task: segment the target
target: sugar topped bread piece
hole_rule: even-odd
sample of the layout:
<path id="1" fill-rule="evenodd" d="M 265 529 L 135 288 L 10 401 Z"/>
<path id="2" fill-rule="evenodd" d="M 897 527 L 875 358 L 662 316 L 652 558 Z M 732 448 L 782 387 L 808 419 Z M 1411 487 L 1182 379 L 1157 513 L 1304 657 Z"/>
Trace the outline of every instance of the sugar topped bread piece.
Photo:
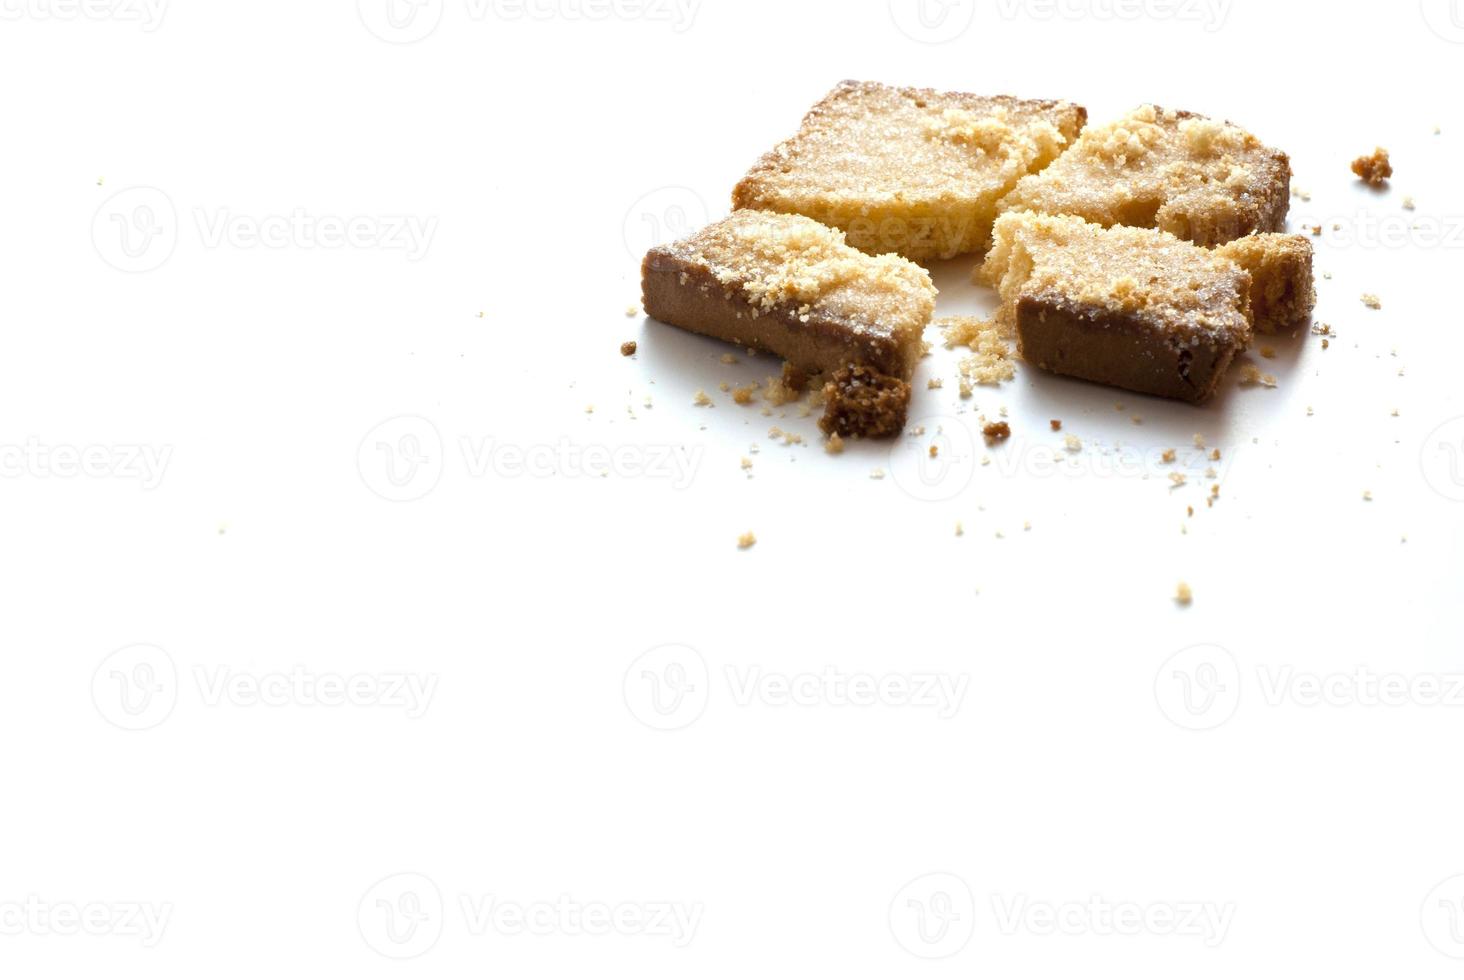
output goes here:
<path id="1" fill-rule="evenodd" d="M 832 430 L 842 435 L 891 435 L 902 427 L 911 377 L 922 352 L 922 334 L 934 311 L 936 290 L 927 271 L 897 255 L 870 256 L 847 245 L 843 234 L 802 216 L 743 210 L 674 244 L 651 249 L 643 263 L 643 306 L 649 316 L 689 330 L 782 356 L 801 374 L 830 374 L 852 395 L 881 377 L 879 412 L 848 412 Z"/>
<path id="2" fill-rule="evenodd" d="M 1216 253 L 1235 262 L 1252 276 L 1251 303 L 1255 330 L 1273 335 L 1307 324 L 1315 308 L 1317 298 L 1313 270 L 1314 251 L 1311 242 L 1303 235 L 1259 234 L 1235 240 L 1216 249 Z"/>
<path id="3" fill-rule="evenodd" d="M 1146 105 L 1107 125 L 1087 128 L 1071 149 L 1040 174 L 1024 178 L 1002 203 L 1002 209 L 1075 215 L 1105 226 L 1123 225 L 1164 230 L 1196 244 L 1213 246 L 1256 232 L 1281 232 L 1289 209 L 1291 168 L 1286 153 L 1270 148 L 1237 126 L 1191 113 Z"/>
<path id="4" fill-rule="evenodd" d="M 952 257 L 986 248 L 998 203 L 1023 176 L 1043 169 L 1076 139 L 1086 120 L 1085 109 L 1065 102 L 1022 100 L 1005 96 L 990 97 L 844 81 L 808 113 L 798 133 L 761 158 L 734 191 L 732 206 L 801 214 L 847 231 L 849 244 L 873 254 L 895 252 L 918 261 Z"/>
<path id="5" fill-rule="evenodd" d="M 977 275 L 999 290 L 1003 303 L 1000 318 L 1016 330 L 1020 354 L 1043 369 L 1145 393 L 1199 402 L 1213 394 L 1230 363 L 1250 342 L 1250 275 L 1232 261 L 1161 231 L 1121 227 L 1106 229 L 1078 218 L 1018 212 L 1004 214 L 995 225 L 995 245 Z"/>

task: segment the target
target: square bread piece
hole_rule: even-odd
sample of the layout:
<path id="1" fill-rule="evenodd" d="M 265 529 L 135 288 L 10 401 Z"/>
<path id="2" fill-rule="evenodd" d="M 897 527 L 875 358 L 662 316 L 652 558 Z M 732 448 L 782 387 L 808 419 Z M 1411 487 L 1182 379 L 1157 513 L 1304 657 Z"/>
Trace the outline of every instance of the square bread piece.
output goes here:
<path id="1" fill-rule="evenodd" d="M 997 212 L 996 202 L 1014 188 L 1021 177 L 1043 169 L 1076 139 L 1087 119 L 1084 108 L 1061 101 L 1032 101 L 844 81 L 808 113 L 798 134 L 762 157 L 733 192 L 733 207 L 802 214 L 846 231 L 849 244 L 873 254 L 895 252 L 917 261 L 948 258 L 986 249 Z"/>
<path id="2" fill-rule="evenodd" d="M 1087 129 L 1070 150 L 1040 174 L 1024 178 L 1002 204 L 1002 210 L 1032 210 L 1040 213 L 1075 215 L 1105 226 L 1122 225 L 1163 230 L 1199 245 L 1215 246 L 1255 232 L 1281 232 L 1289 209 L 1291 168 L 1286 154 L 1268 147 L 1235 125 L 1191 113 L 1145 105 L 1116 122 Z"/>
<path id="3" fill-rule="evenodd" d="M 1200 402 L 1212 395 L 1233 358 L 1249 345 L 1251 276 L 1232 261 L 1157 230 L 1103 227 L 1078 219 L 1020 212 L 1003 215 L 996 224 L 994 246 L 978 276 L 999 290 L 1003 303 L 1000 319 L 1015 327 L 1022 358 L 1046 370 L 1153 395 Z"/>
<path id="4" fill-rule="evenodd" d="M 1296 327 L 1308 325 L 1317 301 L 1313 269 L 1314 250 L 1310 241 L 1303 235 L 1259 234 L 1235 240 L 1216 249 L 1216 253 L 1235 262 L 1252 276 L 1251 303 L 1255 330 L 1269 334 L 1283 333 Z"/>
<path id="5" fill-rule="evenodd" d="M 830 374 L 836 387 L 827 418 L 846 419 L 830 429 L 842 435 L 895 435 L 903 425 L 911 377 L 922 354 L 922 335 L 934 312 L 936 290 L 927 271 L 896 255 L 870 256 L 847 245 L 843 234 L 802 216 L 740 210 L 684 240 L 650 250 L 643 263 L 643 306 L 648 315 L 671 325 L 779 355 L 804 374 Z M 877 409 L 849 410 L 849 399 L 862 402 L 873 387 L 880 392 Z"/>

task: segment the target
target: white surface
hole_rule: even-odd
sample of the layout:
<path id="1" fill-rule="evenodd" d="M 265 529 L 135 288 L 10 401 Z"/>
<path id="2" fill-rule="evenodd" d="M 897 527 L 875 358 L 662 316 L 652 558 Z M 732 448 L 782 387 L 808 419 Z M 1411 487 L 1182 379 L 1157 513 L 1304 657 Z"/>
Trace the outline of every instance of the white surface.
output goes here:
<path id="1" fill-rule="evenodd" d="M 7 637 L 0 728 L 9 750 L 0 881 L 0 972 L 7 976 L 864 976 L 1456 976 L 1464 941 L 1438 900 L 1464 901 L 1464 865 L 1458 772 L 1464 705 L 1429 704 L 1427 681 L 1464 672 L 1458 627 L 1464 511 L 1443 443 L 1463 451 L 1460 393 L 1461 40 L 1445 5 L 1236 2 L 1207 25 L 1150 5 L 1126 20 L 982 0 L 933 18 L 929 46 L 906 4 L 705 0 L 689 23 L 592 13 L 629 6 L 427 4 L 410 46 L 379 41 L 380 9 L 273 1 L 171 4 L 152 26 L 30 2 L 4 5 L 0 57 L 7 112 L 0 507 Z M 771 358 L 722 366 L 720 346 L 623 313 L 638 296 L 637 258 L 654 232 L 720 215 L 737 176 L 843 77 L 1081 100 L 1099 122 L 1146 99 L 1234 118 L 1294 155 L 1294 219 L 1344 225 L 1320 244 L 1321 310 L 1339 337 L 1279 341 L 1277 390 L 1235 388 L 1199 410 L 1028 371 L 962 404 L 948 350 L 925 362 L 913 415 L 945 427 L 944 481 L 912 480 L 930 437 L 825 456 L 812 419 L 762 418 L 715 387 L 776 372 Z M 585 935 L 558 909 L 548 935 L 507 935 L 468 914 L 484 899 L 696 910 L 695 933 Z M 960 693 L 950 718 L 885 686 L 877 704 L 851 707 L 823 687 L 780 707 L 775 684 L 830 669 L 839 676 L 941 681 Z M 1202 462 L 1177 491 L 1157 463 L 1114 468 L 1121 455 L 1189 448 L 1195 432 L 1223 451 L 1220 501 L 1208 509 Z M 104 904 L 99 936 L 56 934 L 25 908 Z M 962 261 L 938 269 L 943 314 L 991 308 Z M 298 669 L 307 678 L 365 678 L 348 705 L 326 706 L 300 685 L 248 693 Z M 1385 195 L 1358 187 L 1347 163 L 1377 143 L 1390 147 L 1399 174 Z M 1003 405 L 1016 435 L 982 467 L 960 441 Z M 677 711 L 657 715 L 644 677 L 680 664 L 696 687 Z M 1165 934 L 1162 916 L 1189 903 L 1225 916 L 1224 938 Z M 1359 668 L 1416 682 L 1401 704 L 1365 706 L 1351 685 Z M 1109 935 L 1084 907 L 1092 898 L 1151 916 L 1140 935 Z M 164 233 L 129 259 L 112 216 L 139 217 L 145 204 Z M 304 226 L 359 217 L 357 246 L 313 248 Z M 103 447 L 90 477 L 17 449 Z M 1044 473 L 1053 417 L 1086 446 L 1056 474 Z M 415 932 L 385 933 L 383 909 L 412 891 L 425 917 Z M 1186 714 L 1176 673 L 1225 686 L 1206 713 Z M 155 945 L 120 920 L 129 901 L 168 913 Z M 425 255 L 379 246 L 395 215 L 413 217 Z M 155 696 L 124 712 L 118 679 L 150 664 Z M 122 465 L 130 446 L 168 457 L 152 490 Z M 266 248 L 248 230 L 299 210 L 306 220 Z M 392 485 L 381 445 L 426 456 Z M 434 685 L 413 708 L 388 687 L 408 673 Z M 512 450 L 552 455 L 558 476 L 516 464 Z M 1410 220 L 1449 226 L 1452 242 L 1407 230 Z M 773 423 L 809 441 L 789 449 L 766 438 Z M 921 902 L 934 917 L 924 943 L 911 918 Z M 1189 609 L 1170 600 L 1181 578 L 1196 590 Z M 1320 706 L 1297 676 L 1328 680 Z M 1384 218 L 1403 241 L 1368 234 Z"/>

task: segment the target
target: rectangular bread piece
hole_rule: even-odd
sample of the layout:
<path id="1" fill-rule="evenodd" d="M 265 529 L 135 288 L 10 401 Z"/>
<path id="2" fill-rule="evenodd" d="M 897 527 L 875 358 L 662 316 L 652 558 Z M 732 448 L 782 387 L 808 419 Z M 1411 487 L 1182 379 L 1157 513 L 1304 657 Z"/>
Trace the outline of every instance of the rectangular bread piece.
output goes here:
<path id="1" fill-rule="evenodd" d="M 1144 105 L 1113 123 L 1087 128 L 1069 151 L 1039 174 L 1024 178 L 1001 203 L 1002 210 L 1032 210 L 1040 213 L 1074 215 L 1099 224 L 1161 229 L 1200 245 L 1215 246 L 1252 233 L 1282 231 L 1290 205 L 1290 158 L 1235 125 L 1188 112 Z"/>
<path id="2" fill-rule="evenodd" d="M 1317 300 L 1313 268 L 1314 251 L 1311 242 L 1303 235 L 1259 234 L 1235 240 L 1216 249 L 1216 253 L 1236 262 L 1252 276 L 1251 301 L 1255 330 L 1269 334 L 1285 333 L 1297 327 L 1309 325 Z"/>
<path id="3" fill-rule="evenodd" d="M 870 256 L 847 245 L 842 233 L 801 216 L 757 211 L 739 211 L 688 238 L 650 250 L 643 263 L 643 306 L 648 315 L 669 324 L 783 357 L 800 373 L 832 375 L 840 393 L 862 398 L 874 385 L 879 389 L 879 421 L 871 411 L 842 411 L 840 417 L 852 419 L 831 430 L 843 435 L 892 435 L 902 426 L 910 379 L 922 354 L 922 333 L 933 315 L 936 290 L 927 271 L 897 255 Z"/>
<path id="4" fill-rule="evenodd" d="M 762 157 L 734 190 L 733 207 L 802 214 L 846 231 L 849 244 L 875 255 L 892 251 L 922 263 L 986 249 L 999 200 L 1014 188 L 1020 178 L 1043 169 L 1079 136 L 1088 116 L 1083 108 L 1066 102 L 978 96 L 846 80 L 808 112 L 798 133 Z"/>
<path id="5" fill-rule="evenodd" d="M 1019 212 L 1003 215 L 996 224 L 994 246 L 977 276 L 1000 291 L 1002 321 L 1015 327 L 1021 357 L 1045 370 L 1154 395 L 1199 403 L 1212 395 L 1231 362 L 1250 343 L 1250 275 L 1233 262 L 1161 231 L 1129 228 L 1106 229 L 1081 219 Z"/>

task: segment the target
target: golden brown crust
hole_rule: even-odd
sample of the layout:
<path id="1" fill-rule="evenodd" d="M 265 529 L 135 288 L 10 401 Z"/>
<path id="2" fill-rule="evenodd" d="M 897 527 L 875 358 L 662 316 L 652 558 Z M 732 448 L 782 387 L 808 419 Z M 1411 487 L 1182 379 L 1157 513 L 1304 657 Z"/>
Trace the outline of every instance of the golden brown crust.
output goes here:
<path id="1" fill-rule="evenodd" d="M 1001 203 L 1002 210 L 1031 210 L 1049 214 L 1071 214 L 1099 224 L 1161 229 L 1196 244 L 1212 246 L 1255 232 L 1282 231 L 1290 203 L 1290 161 L 1285 153 L 1263 145 L 1257 138 L 1234 125 L 1189 112 L 1146 105 L 1111 123 L 1086 129 L 1071 150 L 1039 174 L 1027 177 Z"/>
<path id="2" fill-rule="evenodd" d="M 1307 323 L 1311 318 L 1317 299 L 1313 272 L 1314 252 L 1310 241 L 1302 235 L 1260 234 L 1235 240 L 1216 249 L 1216 253 L 1236 263 L 1252 275 L 1251 304 L 1255 331 L 1270 334 L 1282 333 Z"/>
<path id="3" fill-rule="evenodd" d="M 896 256 L 870 257 L 845 245 L 842 235 L 804 217 L 742 210 L 684 240 L 650 250 L 643 264 L 643 304 L 647 315 L 667 323 L 733 343 L 778 354 L 804 373 L 815 374 L 861 362 L 898 378 L 909 379 L 921 352 L 921 336 L 934 310 L 935 290 L 926 271 Z"/>
<path id="4" fill-rule="evenodd" d="M 1024 176 L 1043 169 L 1077 138 L 1088 118 L 1085 109 L 1065 102 L 892 87 L 877 83 L 844 81 L 808 112 L 798 133 L 761 158 L 733 191 L 733 206 L 803 214 L 846 231 L 851 245 L 872 253 L 896 252 L 919 262 L 977 251 L 986 247 L 999 200 Z"/>

